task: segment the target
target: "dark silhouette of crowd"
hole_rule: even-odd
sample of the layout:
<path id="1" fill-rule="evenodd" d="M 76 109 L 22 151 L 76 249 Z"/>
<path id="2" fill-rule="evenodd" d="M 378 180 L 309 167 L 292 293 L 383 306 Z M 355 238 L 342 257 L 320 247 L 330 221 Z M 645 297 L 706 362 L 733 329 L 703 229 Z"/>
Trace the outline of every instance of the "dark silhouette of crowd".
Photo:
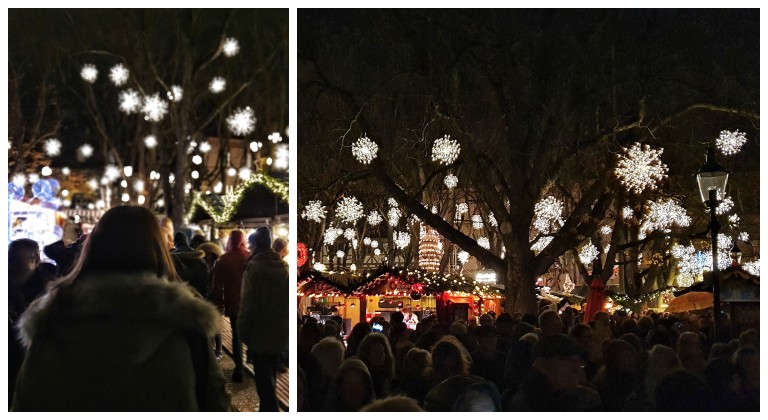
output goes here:
<path id="1" fill-rule="evenodd" d="M 635 314 L 598 312 L 590 323 L 581 323 L 584 314 L 573 308 L 542 304 L 539 314 L 500 314 L 498 318 L 486 313 L 475 322 L 456 321 L 449 325 L 440 324 L 434 315 L 426 317 L 412 330 L 404 327 L 402 313 L 392 313 L 388 321 L 379 316 L 353 326 L 348 335 L 340 334 L 341 319 L 320 320 L 308 315 L 299 317 L 298 359 L 299 363 L 299 411 L 718 411 L 759 411 L 759 336 L 756 329 L 749 329 L 728 343 L 710 343 L 698 330 L 697 317 L 649 312 L 641 316 Z M 372 331 L 372 324 L 383 325 L 382 332 Z"/>

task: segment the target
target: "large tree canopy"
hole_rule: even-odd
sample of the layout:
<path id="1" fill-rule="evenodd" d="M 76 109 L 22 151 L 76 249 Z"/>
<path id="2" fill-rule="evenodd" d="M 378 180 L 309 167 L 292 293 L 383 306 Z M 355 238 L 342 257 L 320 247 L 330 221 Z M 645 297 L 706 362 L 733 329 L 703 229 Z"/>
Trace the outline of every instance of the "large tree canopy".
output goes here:
<path id="1" fill-rule="evenodd" d="M 664 150 L 662 158 L 671 168 L 661 190 L 684 201 L 695 217 L 691 232 L 704 227 L 705 216 L 692 175 L 703 162 L 703 152 L 721 130 L 738 128 L 753 139 L 741 154 L 723 161 L 733 170 L 731 194 L 737 197 L 743 223 L 757 223 L 758 196 L 740 193 L 757 187 L 759 116 L 759 25 L 756 11 L 592 10 L 487 10 L 351 11 L 300 11 L 299 16 L 299 207 L 316 198 L 328 202 L 348 193 L 378 202 L 388 195 L 453 243 L 505 277 L 508 310 L 531 311 L 534 307 L 532 283 L 554 260 L 589 238 L 614 210 L 650 197 L 629 195 L 612 175 L 618 153 L 636 141 Z M 433 214 L 429 207 L 446 194 L 442 178 L 451 171 L 459 177 L 459 188 L 475 198 L 485 218 L 492 213 L 499 224 L 492 230 L 505 253 L 486 249 L 446 220 L 446 214 Z M 555 190 L 567 200 L 564 221 L 550 243 L 537 255 L 529 247 L 535 203 Z M 430 160 L 433 141 L 447 134 L 461 142 L 461 156 L 448 167 Z M 368 167 L 357 162 L 350 152 L 351 144 L 364 135 L 380 145 L 378 156 Z M 616 249 L 610 250 L 606 261 L 614 261 Z"/>

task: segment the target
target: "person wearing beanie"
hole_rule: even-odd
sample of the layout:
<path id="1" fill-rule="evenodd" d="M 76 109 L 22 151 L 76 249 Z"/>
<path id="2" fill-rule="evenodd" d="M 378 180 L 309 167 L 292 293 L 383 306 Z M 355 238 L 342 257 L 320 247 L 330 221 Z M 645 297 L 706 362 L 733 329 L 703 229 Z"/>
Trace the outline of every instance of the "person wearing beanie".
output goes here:
<path id="1" fill-rule="evenodd" d="M 173 237 L 174 247 L 171 254 L 176 271 L 179 278 L 194 287 L 202 297 L 207 297 L 209 292 L 208 268 L 204 260 L 205 253 L 194 249 L 190 246 L 187 236 L 182 232 L 176 232 Z"/>
<path id="2" fill-rule="evenodd" d="M 247 263 L 242 278 L 242 292 L 238 317 L 239 335 L 248 348 L 248 352 L 253 362 L 255 383 L 260 402 L 260 411 L 278 411 L 279 407 L 275 388 L 277 371 L 280 367 L 281 356 L 288 351 L 289 340 L 288 323 L 289 281 L 288 266 L 272 248 L 272 236 L 269 227 L 259 227 L 249 238 L 252 254 Z"/>

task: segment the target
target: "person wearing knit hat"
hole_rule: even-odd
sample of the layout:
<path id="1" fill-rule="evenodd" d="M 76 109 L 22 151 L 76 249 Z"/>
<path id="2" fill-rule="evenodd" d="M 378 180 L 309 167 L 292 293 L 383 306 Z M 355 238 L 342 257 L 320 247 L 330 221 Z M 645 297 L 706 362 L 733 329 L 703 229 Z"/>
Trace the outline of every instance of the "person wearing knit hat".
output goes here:
<path id="1" fill-rule="evenodd" d="M 176 232 L 173 237 L 174 247 L 171 254 L 178 277 L 193 286 L 203 297 L 207 297 L 210 287 L 208 277 L 208 268 L 204 260 L 205 252 L 196 250 L 189 246 L 189 241 L 186 235 L 182 232 Z"/>
<path id="2" fill-rule="evenodd" d="M 254 378 L 260 402 L 260 411 L 278 411 L 279 407 L 275 388 L 277 372 L 281 365 L 281 357 L 288 352 L 289 342 L 288 320 L 289 284 L 288 266 L 272 248 L 272 236 L 269 227 L 260 227 L 248 238 L 252 245 L 252 254 L 247 263 L 242 278 L 242 289 L 237 328 L 243 341 L 247 346 L 254 368 Z"/>

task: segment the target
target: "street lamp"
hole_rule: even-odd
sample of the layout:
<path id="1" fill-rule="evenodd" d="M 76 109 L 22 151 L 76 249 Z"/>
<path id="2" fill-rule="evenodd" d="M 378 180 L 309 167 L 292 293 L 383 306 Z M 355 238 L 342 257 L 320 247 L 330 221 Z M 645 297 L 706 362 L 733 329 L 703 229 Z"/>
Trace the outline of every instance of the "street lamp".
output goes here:
<path id="1" fill-rule="evenodd" d="M 729 173 L 723 166 L 716 162 L 714 148 L 710 147 L 707 152 L 706 162 L 696 174 L 699 188 L 702 200 L 710 211 L 710 220 L 708 225 L 708 229 L 711 233 L 712 245 L 712 265 L 714 304 L 714 322 L 713 337 L 714 341 L 718 341 L 718 330 L 721 324 L 720 285 L 720 280 L 718 262 L 717 237 L 719 232 L 720 226 L 716 216 L 716 209 L 719 202 L 718 197 L 724 195 Z"/>

